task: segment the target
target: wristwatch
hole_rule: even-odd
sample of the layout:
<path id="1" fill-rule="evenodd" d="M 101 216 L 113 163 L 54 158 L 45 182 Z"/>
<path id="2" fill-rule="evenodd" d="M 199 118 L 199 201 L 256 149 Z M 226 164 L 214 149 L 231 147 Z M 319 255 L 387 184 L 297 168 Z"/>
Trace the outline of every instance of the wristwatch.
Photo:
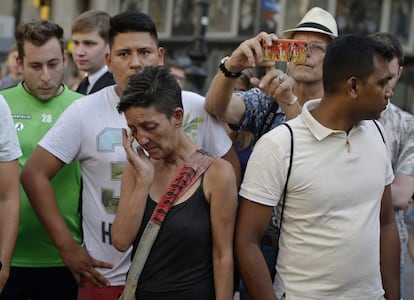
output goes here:
<path id="1" fill-rule="evenodd" d="M 219 68 L 226 78 L 227 77 L 232 78 L 236 78 L 240 77 L 242 73 L 241 72 L 237 72 L 235 73 L 231 72 L 225 67 L 225 63 L 229 58 L 229 56 L 225 56 L 227 57 L 222 58 L 220 62 Z"/>

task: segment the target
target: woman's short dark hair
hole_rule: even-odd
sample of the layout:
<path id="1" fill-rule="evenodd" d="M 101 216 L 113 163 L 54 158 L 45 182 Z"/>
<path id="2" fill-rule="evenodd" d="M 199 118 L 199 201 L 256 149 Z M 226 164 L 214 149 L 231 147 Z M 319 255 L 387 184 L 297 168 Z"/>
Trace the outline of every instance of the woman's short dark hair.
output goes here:
<path id="1" fill-rule="evenodd" d="M 160 112 L 165 114 L 169 119 L 177 107 L 183 108 L 181 89 L 177 82 L 176 78 L 172 75 L 168 67 L 162 66 L 146 66 L 142 72 L 134 74 L 129 78 L 128 84 L 122 95 L 119 103 L 117 107 L 119 112 L 124 112 L 131 107 L 148 107 L 153 106 Z"/>

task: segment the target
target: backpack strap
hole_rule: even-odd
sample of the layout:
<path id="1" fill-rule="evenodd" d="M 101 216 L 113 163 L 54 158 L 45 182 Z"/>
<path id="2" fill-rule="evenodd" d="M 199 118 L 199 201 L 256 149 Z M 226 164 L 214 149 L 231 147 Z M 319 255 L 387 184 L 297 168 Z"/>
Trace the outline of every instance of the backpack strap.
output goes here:
<path id="1" fill-rule="evenodd" d="M 291 144 L 290 151 L 289 165 L 288 169 L 285 183 L 282 196 L 281 199 L 282 200 L 281 205 L 281 211 L 278 229 L 277 244 L 277 246 L 275 256 L 275 266 L 273 269 L 272 276 L 272 280 L 273 280 L 276 273 L 276 269 L 277 259 L 279 251 L 279 242 L 281 233 L 283 217 L 284 215 L 285 206 L 287 190 L 292 167 L 293 160 L 294 146 L 293 131 L 290 125 L 286 123 L 282 123 L 281 125 L 283 125 L 287 127 L 290 133 L 290 140 Z M 273 210 L 277 210 L 275 206 Z"/>
<path id="2" fill-rule="evenodd" d="M 175 178 L 170 184 L 168 189 L 161 198 L 155 209 L 143 232 L 142 236 L 138 245 L 128 274 L 125 288 L 119 299 L 124 300 L 135 300 L 135 293 L 140 275 L 160 229 L 165 219 L 170 208 L 172 207 L 176 200 L 186 192 L 208 168 L 215 159 L 209 156 L 202 150 L 198 150 L 192 154 L 187 162 L 185 162 L 177 174 Z"/>
<path id="3" fill-rule="evenodd" d="M 386 142 L 383 134 L 376 120 L 372 120 L 375 125 L 377 128 L 381 136 L 384 143 L 385 145 L 386 143 Z"/>

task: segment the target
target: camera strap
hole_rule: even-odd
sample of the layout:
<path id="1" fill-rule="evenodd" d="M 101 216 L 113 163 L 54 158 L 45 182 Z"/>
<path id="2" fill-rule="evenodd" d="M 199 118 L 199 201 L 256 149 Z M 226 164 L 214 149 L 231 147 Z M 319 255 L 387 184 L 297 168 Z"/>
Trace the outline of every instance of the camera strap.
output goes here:
<path id="1" fill-rule="evenodd" d="M 257 137 L 260 137 L 271 129 L 271 127 L 276 117 L 276 113 L 279 107 L 278 103 L 277 102 L 273 100 L 269 108 L 262 124 L 259 131 L 259 136 Z"/>

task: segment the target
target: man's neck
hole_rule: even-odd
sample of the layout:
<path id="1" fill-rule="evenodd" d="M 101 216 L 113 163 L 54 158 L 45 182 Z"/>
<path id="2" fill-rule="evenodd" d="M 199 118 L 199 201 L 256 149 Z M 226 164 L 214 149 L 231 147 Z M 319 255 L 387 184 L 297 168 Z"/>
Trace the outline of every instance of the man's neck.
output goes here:
<path id="1" fill-rule="evenodd" d="M 310 112 L 317 121 L 324 126 L 333 130 L 341 130 L 347 132 L 349 132 L 353 126 L 357 125 L 361 120 L 357 120 L 351 108 L 346 105 L 347 100 L 340 96 L 336 95 L 331 95 L 328 97 L 324 96 L 318 105 Z"/>
<path id="2" fill-rule="evenodd" d="M 121 97 L 124 91 L 124 88 L 118 84 L 115 86 L 115 91 L 118 96 Z"/>
<path id="3" fill-rule="evenodd" d="M 52 98 L 57 96 L 61 94 L 64 90 L 64 88 L 65 88 L 63 83 L 61 83 L 56 93 Z M 28 87 L 25 81 L 23 79 L 22 84 L 22 85 L 24 89 L 28 94 L 33 95 L 31 92 L 31 91 Z M 49 99 L 47 100 L 43 100 L 46 101 L 51 100 Z M 40 100 L 39 98 L 38 100 Z"/>
<path id="4" fill-rule="evenodd" d="M 321 98 L 323 95 L 323 85 L 321 81 L 320 82 L 306 83 L 295 83 L 294 88 L 294 94 L 298 97 L 298 101 L 301 106 L 303 106 L 303 104 L 309 100 L 314 99 Z"/>
<path id="5" fill-rule="evenodd" d="M 87 75 L 90 80 L 101 77 L 107 70 L 107 66 L 106 65 L 102 66 L 99 70 L 97 70 L 94 72 L 88 71 L 90 72 L 86 72 Z"/>

